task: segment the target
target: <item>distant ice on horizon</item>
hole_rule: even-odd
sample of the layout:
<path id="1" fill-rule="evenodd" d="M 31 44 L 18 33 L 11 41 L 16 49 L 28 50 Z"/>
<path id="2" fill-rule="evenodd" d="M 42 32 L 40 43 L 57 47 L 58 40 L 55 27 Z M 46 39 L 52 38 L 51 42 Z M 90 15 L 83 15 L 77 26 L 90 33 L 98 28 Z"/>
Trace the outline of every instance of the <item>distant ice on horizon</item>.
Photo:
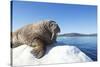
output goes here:
<path id="1" fill-rule="evenodd" d="M 29 65 L 35 65 L 50 64 L 56 64 L 61 63 L 59 64 L 64 63 L 73 63 L 86 62 L 90 62 L 93 60 L 90 58 L 78 48 L 74 46 L 64 45 L 53 46 L 49 46 L 47 47 L 47 51 L 45 55 L 40 59 L 36 59 L 30 52 L 32 49 L 32 47 L 25 45 L 23 45 L 19 47 L 13 49 L 13 66 Z"/>

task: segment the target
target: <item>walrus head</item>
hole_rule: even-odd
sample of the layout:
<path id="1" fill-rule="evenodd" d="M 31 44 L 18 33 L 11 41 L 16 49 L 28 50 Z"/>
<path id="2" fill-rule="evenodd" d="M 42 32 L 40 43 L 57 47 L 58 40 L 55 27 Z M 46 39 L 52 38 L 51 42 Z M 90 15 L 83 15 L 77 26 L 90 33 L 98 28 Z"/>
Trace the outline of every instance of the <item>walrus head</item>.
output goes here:
<path id="1" fill-rule="evenodd" d="M 56 22 L 51 20 L 48 20 L 49 25 L 48 28 L 49 26 L 49 31 L 52 33 L 51 40 L 55 40 L 57 35 L 57 33 L 61 32 L 60 31 L 60 28 Z"/>

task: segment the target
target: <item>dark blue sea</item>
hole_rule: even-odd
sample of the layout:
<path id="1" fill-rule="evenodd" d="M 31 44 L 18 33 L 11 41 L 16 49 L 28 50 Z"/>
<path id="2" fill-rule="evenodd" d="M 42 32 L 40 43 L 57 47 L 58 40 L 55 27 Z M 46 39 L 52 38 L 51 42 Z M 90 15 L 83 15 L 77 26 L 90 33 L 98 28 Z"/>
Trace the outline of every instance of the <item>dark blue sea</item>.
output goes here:
<path id="1" fill-rule="evenodd" d="M 75 37 L 71 37 L 61 36 L 63 37 L 58 37 L 57 40 L 59 42 L 66 43 L 64 44 L 72 45 L 77 47 L 82 51 L 94 61 L 97 61 L 97 37 L 95 36 L 86 36 L 82 37 L 84 36 Z"/>

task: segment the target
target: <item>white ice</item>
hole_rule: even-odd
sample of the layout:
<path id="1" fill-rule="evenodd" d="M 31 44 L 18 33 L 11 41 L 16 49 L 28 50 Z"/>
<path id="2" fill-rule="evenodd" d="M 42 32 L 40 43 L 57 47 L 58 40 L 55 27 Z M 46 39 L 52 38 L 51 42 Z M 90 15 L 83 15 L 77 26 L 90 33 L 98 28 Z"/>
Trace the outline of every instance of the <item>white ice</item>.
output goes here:
<path id="1" fill-rule="evenodd" d="M 46 54 L 40 59 L 36 59 L 30 52 L 32 49 L 32 47 L 25 45 L 23 45 L 19 47 L 13 49 L 13 66 L 28 65 L 37 65 L 46 64 L 50 64 L 65 63 L 75 63 L 79 62 L 77 63 L 82 62 L 88 62 L 92 61 L 89 57 L 78 48 L 74 46 L 66 45 L 51 46 L 48 46 L 47 49 Z"/>

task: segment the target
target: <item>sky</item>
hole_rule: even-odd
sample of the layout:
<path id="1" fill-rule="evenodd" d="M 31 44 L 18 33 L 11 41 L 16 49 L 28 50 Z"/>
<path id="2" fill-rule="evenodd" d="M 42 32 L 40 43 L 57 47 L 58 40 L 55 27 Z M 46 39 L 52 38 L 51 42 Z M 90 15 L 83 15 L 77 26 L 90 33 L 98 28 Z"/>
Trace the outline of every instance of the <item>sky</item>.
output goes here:
<path id="1" fill-rule="evenodd" d="M 42 20 L 52 20 L 56 21 L 56 22 L 59 26 L 61 30 L 61 33 L 59 34 L 68 33 L 97 33 L 97 6 L 91 5 L 82 5 L 76 4 L 78 5 L 74 4 L 65 4 L 51 3 L 35 2 L 18 1 L 13 1 L 12 6 L 12 30 L 15 31 L 20 28 L 24 26 L 25 25 L 35 23 Z"/>

